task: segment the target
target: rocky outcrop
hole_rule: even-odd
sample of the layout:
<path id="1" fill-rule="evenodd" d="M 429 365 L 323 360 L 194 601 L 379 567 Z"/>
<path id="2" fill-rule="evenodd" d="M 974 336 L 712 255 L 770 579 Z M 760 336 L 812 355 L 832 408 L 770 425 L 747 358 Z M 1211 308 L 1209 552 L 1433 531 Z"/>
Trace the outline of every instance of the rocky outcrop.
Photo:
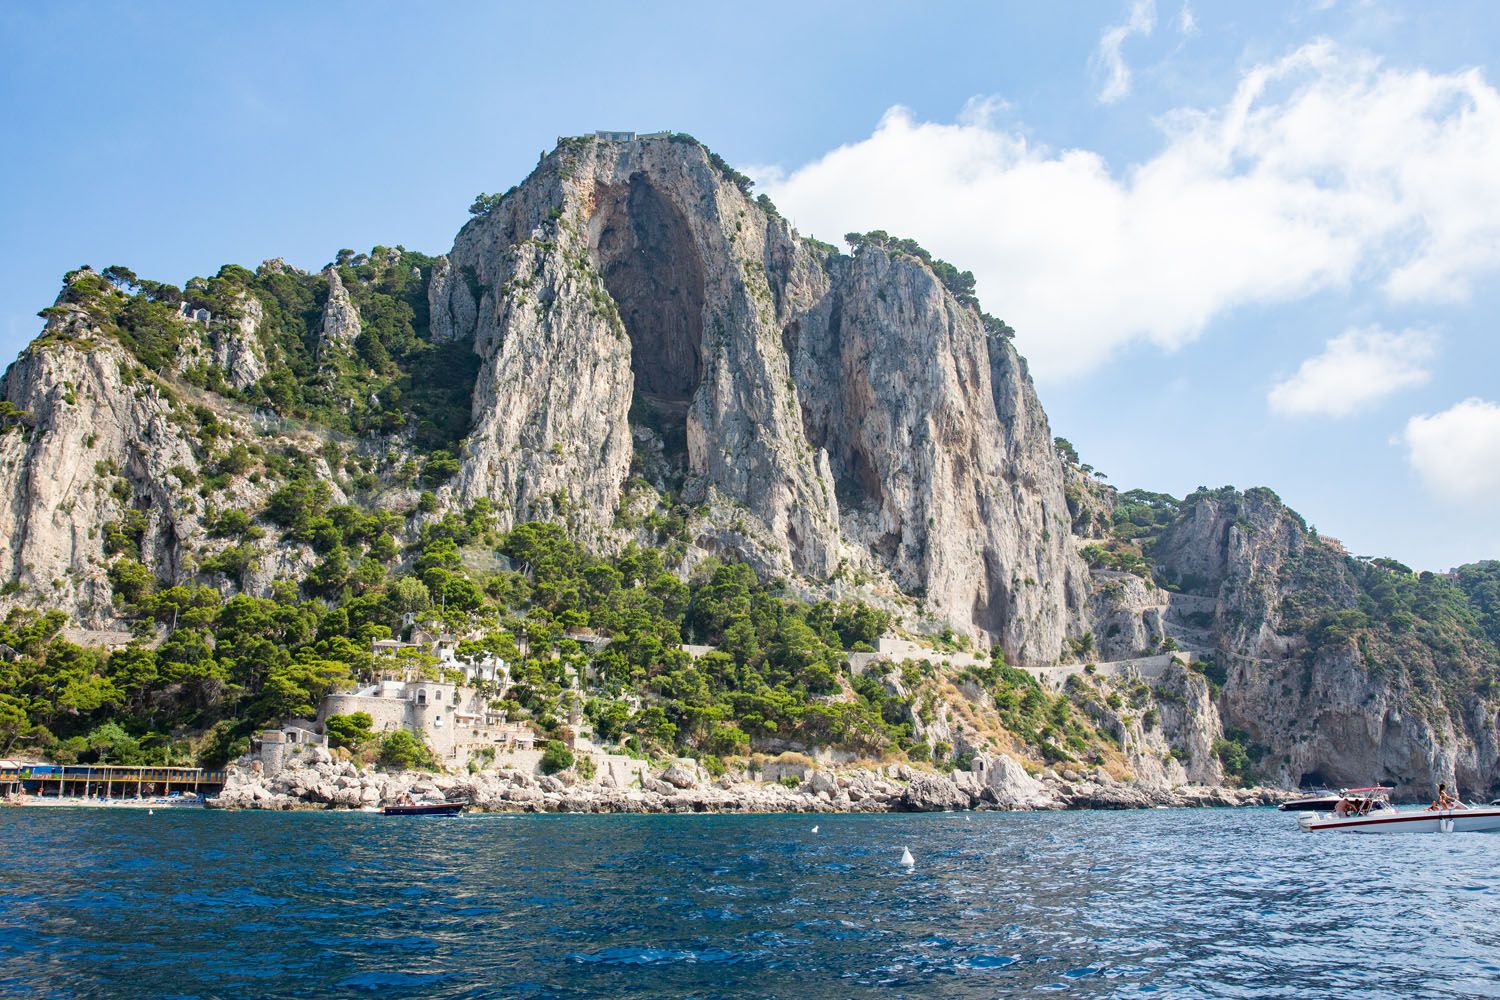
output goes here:
<path id="1" fill-rule="evenodd" d="M 977 761 L 971 770 L 942 773 L 895 765 L 813 771 L 795 788 L 740 770 L 710 782 L 703 774 L 688 782 L 681 764 L 674 764 L 660 777 L 646 776 L 637 787 L 622 788 L 606 778 L 583 780 L 570 772 L 549 776 L 506 767 L 460 776 L 362 769 L 320 747 L 310 747 L 292 759 L 292 764 L 269 778 L 253 763 L 230 766 L 224 790 L 209 804 L 221 809 L 375 808 L 405 799 L 460 801 L 484 811 L 636 813 L 737 812 L 743 813 L 940 811 L 979 809 L 1053 809 L 1075 807 L 1141 807 L 1153 805 L 1240 805 L 1279 802 L 1286 794 L 1267 789 L 1229 790 L 1189 786 L 1168 790 L 1144 790 L 1111 779 L 1105 772 L 1033 779 L 1014 760 L 1001 756 Z"/>
<path id="2" fill-rule="evenodd" d="M 266 364 L 259 338 L 260 327 L 264 321 L 264 310 L 259 300 L 252 295 L 242 294 L 237 297 L 236 307 L 237 315 L 214 323 L 210 332 L 213 364 L 224 373 L 225 380 L 232 388 L 242 391 L 257 383 L 266 373 Z"/>
<path id="3" fill-rule="evenodd" d="M 1364 613 L 1376 605 L 1363 591 L 1341 548 L 1316 536 L 1267 489 L 1196 494 L 1178 521 L 1165 531 L 1152 552 L 1164 575 L 1184 588 L 1212 598 L 1211 634 L 1224 687 L 1217 703 L 1226 729 L 1242 731 L 1263 775 L 1284 784 L 1364 785 L 1375 781 L 1394 785 L 1402 796 L 1429 796 L 1438 781 L 1457 782 L 1467 795 L 1491 797 L 1500 781 L 1500 706 L 1477 679 L 1492 671 L 1487 651 L 1455 636 L 1442 653 L 1416 638 L 1409 627 L 1394 629 Z"/>
<path id="4" fill-rule="evenodd" d="M 698 542 L 748 558 L 766 571 L 830 583 L 841 569 L 870 571 L 893 581 L 947 623 L 1001 643 L 1014 661 L 1050 662 L 1082 617 L 1087 574 L 1070 549 L 1061 467 L 1029 377 L 1008 340 L 987 334 L 975 309 L 959 303 L 922 259 L 870 247 L 849 258 L 813 246 L 748 198 L 696 143 L 660 138 L 626 143 L 567 141 L 526 182 L 461 232 L 449 256 L 433 268 L 430 307 L 435 338 L 469 339 L 484 360 L 457 496 L 491 498 L 510 520 L 563 516 L 588 538 L 607 539 L 633 457 L 632 426 L 642 427 L 679 472 L 683 496 L 709 509 Z M 707 526 L 719 506 L 738 508 L 734 518 Z"/>
<path id="5" fill-rule="evenodd" d="M 316 354 L 321 361 L 352 347 L 360 332 L 361 322 L 359 313 L 336 268 L 330 267 L 324 272 L 328 282 L 328 291 L 318 331 Z"/>
<path id="6" fill-rule="evenodd" d="M 234 541 L 210 536 L 205 522 L 212 508 L 236 505 L 258 511 L 275 484 L 261 477 L 236 476 L 221 494 L 205 494 L 190 488 L 204 472 L 206 454 L 199 434 L 205 417 L 232 440 L 288 443 L 280 434 L 255 434 L 237 413 L 204 407 L 215 398 L 186 384 L 148 372 L 116 338 L 104 332 L 87 310 L 61 302 L 50 311 L 47 329 L 6 372 L 0 383 L 0 397 L 27 414 L 26 423 L 0 434 L 0 568 L 16 586 L 0 598 L 2 606 L 61 608 L 79 626 L 107 628 L 120 625 L 108 570 L 119 559 L 139 560 L 150 578 L 177 585 L 196 578 L 201 564 Z M 272 540 L 238 579 L 224 584 L 263 595 L 277 575 L 304 575 L 314 560 L 307 545 L 278 543 L 276 528 L 268 527 Z M 226 336 L 252 338 L 260 316 L 258 303 L 247 297 L 244 312 Z M 251 340 L 243 340 L 241 360 L 255 356 Z M 305 433 L 297 444 L 309 447 Z"/>
<path id="7" fill-rule="evenodd" d="M 1093 574 L 1089 608 L 1098 659 L 1106 661 L 1127 659 L 1159 649 L 1167 635 L 1166 621 L 1171 597 L 1152 581 L 1127 572 L 1097 572 Z"/>
<path id="8" fill-rule="evenodd" d="M 1068 637 L 1086 631 L 1087 572 L 1070 548 L 1062 467 L 1024 364 L 1006 338 L 988 332 L 973 304 L 956 298 L 925 257 L 869 245 L 850 257 L 798 237 L 783 218 L 747 197 L 738 178 L 698 143 L 678 137 L 619 143 L 566 140 L 527 181 L 461 231 L 450 253 L 434 262 L 426 288 L 431 339 L 468 343 L 482 360 L 460 472 L 441 499 L 454 505 L 487 498 L 504 527 L 529 518 L 563 520 L 586 544 L 609 550 L 637 537 L 618 517 L 631 469 L 649 470 L 664 501 L 689 508 L 687 567 L 709 554 L 729 554 L 793 581 L 802 593 L 865 597 L 929 627 L 946 626 L 1001 645 L 1012 662 L 1052 663 Z M 267 306 L 255 295 L 245 293 L 204 331 L 188 330 L 175 376 L 202 385 L 202 367 L 218 370 L 233 390 L 252 390 L 288 348 L 264 331 Z M 361 332 L 361 315 L 338 267 L 328 267 L 320 320 L 313 335 L 314 386 L 331 385 Z M 122 402 L 97 415 L 107 435 L 141 438 L 152 418 L 112 384 L 101 395 Z M 161 505 L 194 503 L 162 470 L 138 457 L 132 466 Z M 50 390 L 36 365 L 19 364 L 7 381 L 7 398 L 18 407 Z M 174 528 L 161 535 L 159 570 L 174 581 L 188 561 Z M 237 423 L 229 402 L 205 393 L 194 403 L 230 425 Z M 16 474 L 34 480 L 56 471 L 37 451 Z M 34 521 L 36 496 L 9 494 L 17 521 Z M 31 559 L 37 575 L 83 562 Z M 158 451 L 171 466 L 198 471 L 186 454 Z M 41 439 L 54 440 L 45 405 L 37 416 Z M 101 532 L 103 522 L 74 518 L 84 531 Z M 262 273 L 286 273 L 285 263 L 267 261 Z"/>
<path id="9" fill-rule="evenodd" d="M 4 398 L 31 415 L 33 428 L 0 434 L 0 567 L 21 588 L 9 601 L 70 609 L 83 626 L 110 625 L 111 587 L 107 574 L 105 543 L 110 523 L 126 527 L 128 511 L 141 519 L 137 544 L 141 560 L 172 579 L 180 567 L 183 539 L 197 533 L 200 513 L 194 496 L 183 488 L 174 470 L 197 470 L 198 462 L 182 425 L 174 419 L 172 402 L 116 342 L 98 336 L 83 313 L 65 310 L 49 319 L 48 332 L 55 340 L 33 344 L 7 372 L 0 386 Z"/>

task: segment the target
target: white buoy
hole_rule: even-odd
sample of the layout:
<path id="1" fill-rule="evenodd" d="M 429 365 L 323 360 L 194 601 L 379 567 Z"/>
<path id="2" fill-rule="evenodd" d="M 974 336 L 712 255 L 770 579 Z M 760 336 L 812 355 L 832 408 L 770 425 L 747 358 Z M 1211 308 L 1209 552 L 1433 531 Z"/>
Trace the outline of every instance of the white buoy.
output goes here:
<path id="1" fill-rule="evenodd" d="M 910 868 L 914 867 L 915 861 L 908 848 L 903 847 L 903 852 L 900 861 L 901 865 Z"/>
<path id="2" fill-rule="evenodd" d="M 819 827 L 820 826 L 816 825 L 811 829 L 811 833 L 816 834 L 819 832 Z"/>
<path id="3" fill-rule="evenodd" d="M 148 808 L 148 816 L 153 815 L 154 815 L 154 810 Z"/>

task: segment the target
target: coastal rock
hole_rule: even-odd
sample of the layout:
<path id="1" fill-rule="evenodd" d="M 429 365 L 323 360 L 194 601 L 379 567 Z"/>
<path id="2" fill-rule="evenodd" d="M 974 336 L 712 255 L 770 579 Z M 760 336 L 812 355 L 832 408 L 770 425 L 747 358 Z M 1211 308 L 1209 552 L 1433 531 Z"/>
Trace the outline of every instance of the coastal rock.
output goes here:
<path id="1" fill-rule="evenodd" d="M 1012 759 L 999 755 L 978 761 L 971 770 L 942 774 L 912 768 L 906 785 L 891 784 L 872 769 L 861 767 L 833 773 L 821 770 L 820 788 L 814 792 L 812 777 L 798 790 L 727 773 L 715 785 L 681 788 L 648 776 L 649 788 L 624 790 L 589 781 L 543 789 L 540 779 L 523 784 L 524 772 L 506 770 L 462 776 L 437 776 L 426 773 L 359 770 L 346 761 L 330 765 L 299 756 L 286 770 L 270 779 L 249 766 L 230 765 L 223 791 L 210 804 L 219 809 L 367 808 L 404 799 L 442 797 L 480 810 L 570 812 L 748 812 L 755 813 L 932 811 L 980 808 L 1034 809 L 1073 808 L 1134 808 L 1156 805 L 1214 806 L 1276 803 L 1293 793 L 1278 789 L 1183 786 L 1155 791 L 1118 781 L 1098 768 L 1073 785 L 1047 773 L 1046 780 L 1033 779 Z M 358 782 L 344 787 L 319 772 L 353 770 Z"/>
<path id="2" fill-rule="evenodd" d="M 902 807 L 908 811 L 944 811 L 970 808 L 971 803 L 970 797 L 956 786 L 950 777 L 917 771 L 912 777 L 901 798 Z"/>
<path id="3" fill-rule="evenodd" d="M 223 372 L 225 381 L 235 390 L 246 390 L 260 380 L 267 372 L 264 350 L 260 340 L 260 331 L 264 318 L 264 310 L 258 298 L 238 292 L 233 299 L 233 312 L 230 316 L 220 317 L 212 324 L 209 333 L 213 365 Z"/>
<path id="4" fill-rule="evenodd" d="M 972 767 L 982 784 L 980 795 L 985 801 L 1002 808 L 1011 809 L 1026 809 L 1049 808 L 1056 802 L 1047 792 L 1041 782 L 1034 778 L 1013 758 L 1000 754 L 992 756 L 978 756 Z"/>
<path id="5" fill-rule="evenodd" d="M 68 314 L 48 321 L 62 341 L 33 344 L 7 372 L 0 386 L 2 397 L 31 416 L 34 432 L 0 434 L 0 565 L 17 588 L 5 603 L 66 608 L 83 627 L 106 628 L 115 623 L 104 541 L 105 525 L 126 523 L 127 516 L 141 518 L 140 560 L 171 580 L 181 570 L 182 541 L 202 533 L 200 509 L 194 496 L 181 488 L 173 468 L 197 469 L 192 441 L 174 417 L 174 403 L 153 383 L 135 376 L 140 366 L 115 342 L 98 337 L 84 315 Z"/>
<path id="6" fill-rule="evenodd" d="M 1391 600 L 1398 582 L 1415 576 L 1403 567 L 1372 566 L 1364 575 L 1375 593 L 1367 593 L 1357 565 L 1336 542 L 1318 536 L 1268 489 L 1203 491 L 1188 498 L 1183 514 L 1163 533 L 1153 552 L 1167 578 L 1203 602 L 1197 626 L 1212 638 L 1214 667 L 1224 686 L 1215 706 L 1226 738 L 1232 732 L 1268 776 L 1283 785 L 1358 786 L 1377 782 L 1395 786 L 1398 795 L 1427 796 L 1443 780 L 1487 797 L 1500 779 L 1500 705 L 1476 679 L 1493 674 L 1492 652 L 1455 635 L 1443 653 L 1418 638 L 1411 624 L 1380 628 L 1366 611 Z M 1218 756 L 1200 752 L 1216 735 L 1211 725 L 1195 737 L 1194 761 Z M 1194 779 L 1214 784 L 1213 769 L 1195 772 Z"/>
<path id="7" fill-rule="evenodd" d="M 681 789 L 687 789 L 695 787 L 699 782 L 699 776 L 695 766 L 683 761 L 676 761 L 666 769 L 661 776 L 661 781 Z"/>

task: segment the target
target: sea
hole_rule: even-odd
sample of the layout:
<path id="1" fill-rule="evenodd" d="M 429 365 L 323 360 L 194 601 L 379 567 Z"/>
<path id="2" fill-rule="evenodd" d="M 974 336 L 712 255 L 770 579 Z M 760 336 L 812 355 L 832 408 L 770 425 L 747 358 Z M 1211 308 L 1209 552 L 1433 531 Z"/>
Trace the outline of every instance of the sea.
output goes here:
<path id="1" fill-rule="evenodd" d="M 1293 816 L 1268 809 L 896 815 L 479 815 L 415 818 L 332 812 L 285 812 L 0 808 L 0 995 L 8 997 L 999 997 L 1035 995 L 1213 997 L 1498 997 L 1500 985 L 1500 834 L 1369 836 L 1299 833 Z"/>

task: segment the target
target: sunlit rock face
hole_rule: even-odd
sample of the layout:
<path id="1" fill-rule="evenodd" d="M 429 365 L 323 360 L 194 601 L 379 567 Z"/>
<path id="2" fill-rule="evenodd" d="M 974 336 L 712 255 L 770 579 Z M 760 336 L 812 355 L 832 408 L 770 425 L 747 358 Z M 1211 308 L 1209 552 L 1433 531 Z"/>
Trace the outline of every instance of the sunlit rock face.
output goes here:
<path id="1" fill-rule="evenodd" d="M 609 545 L 639 442 L 647 441 L 696 510 L 693 544 L 749 559 L 764 570 L 841 593 L 854 578 L 901 596 L 945 624 L 1001 645 L 1014 661 L 1055 660 L 1070 629 L 1080 630 L 1087 574 L 1071 550 L 1060 463 L 1029 376 L 1008 340 L 987 334 L 975 309 L 959 303 L 927 265 L 915 257 L 868 248 L 850 258 L 798 237 L 786 222 L 757 203 L 695 142 L 666 138 L 627 142 L 567 141 L 491 211 L 467 225 L 432 273 L 431 320 L 435 338 L 471 341 L 483 360 L 457 497 L 490 497 L 508 521 L 563 517 L 586 538 Z"/>

